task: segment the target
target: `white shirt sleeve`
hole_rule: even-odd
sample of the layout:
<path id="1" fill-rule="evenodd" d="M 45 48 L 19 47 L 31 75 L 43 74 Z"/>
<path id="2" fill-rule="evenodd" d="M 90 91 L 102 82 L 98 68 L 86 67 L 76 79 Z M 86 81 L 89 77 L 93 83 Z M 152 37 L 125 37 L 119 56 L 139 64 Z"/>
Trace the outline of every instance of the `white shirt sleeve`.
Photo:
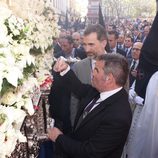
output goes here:
<path id="1" fill-rule="evenodd" d="M 60 73 L 61 76 L 63 76 L 70 70 L 70 66 L 68 65 L 67 69 L 61 72 Z"/>

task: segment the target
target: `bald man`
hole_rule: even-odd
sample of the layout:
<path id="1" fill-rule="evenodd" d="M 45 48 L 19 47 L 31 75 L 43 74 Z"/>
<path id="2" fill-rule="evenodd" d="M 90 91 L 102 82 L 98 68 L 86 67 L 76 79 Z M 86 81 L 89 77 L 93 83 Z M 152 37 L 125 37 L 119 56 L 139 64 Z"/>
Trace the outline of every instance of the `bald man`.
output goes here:
<path id="1" fill-rule="evenodd" d="M 79 32 L 74 32 L 72 35 L 72 37 L 74 42 L 74 46 L 75 48 L 79 48 L 81 43 L 81 37 Z"/>

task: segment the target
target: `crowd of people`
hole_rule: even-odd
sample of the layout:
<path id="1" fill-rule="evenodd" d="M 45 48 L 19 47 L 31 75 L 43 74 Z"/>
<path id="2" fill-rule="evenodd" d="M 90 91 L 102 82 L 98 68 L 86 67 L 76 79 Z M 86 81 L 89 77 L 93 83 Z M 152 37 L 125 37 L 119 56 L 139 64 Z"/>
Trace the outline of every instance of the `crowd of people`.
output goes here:
<path id="1" fill-rule="evenodd" d="M 151 147 L 147 152 L 151 154 L 143 154 L 147 147 L 142 142 L 140 147 L 135 148 L 137 137 L 147 129 L 157 127 L 155 117 L 153 117 L 154 123 L 152 123 L 152 127 L 145 123 L 144 118 L 151 122 L 149 114 L 147 118 L 148 105 L 152 111 L 155 108 L 157 99 L 150 100 L 153 105 L 149 105 L 149 97 L 151 90 L 154 97 L 158 95 L 157 91 L 152 91 L 152 81 L 154 80 L 156 89 L 158 81 L 157 80 L 158 62 L 156 55 L 157 47 L 155 45 L 158 37 L 156 28 L 158 19 L 157 14 L 152 25 L 147 20 L 142 21 L 138 19 L 132 22 L 126 20 L 126 25 L 109 25 L 105 28 L 99 24 L 93 24 L 89 25 L 82 31 L 75 32 L 62 29 L 58 39 L 54 39 L 53 47 L 54 51 L 53 55 L 57 60 L 53 67 L 52 74 L 54 79 L 49 96 L 49 101 L 50 107 L 49 109 L 50 117 L 54 118 L 55 124 L 53 128 L 48 130 L 48 136 L 50 140 L 43 143 L 40 150 L 39 158 L 48 158 L 52 157 L 69 158 L 122 158 L 155 158 L 158 156 L 157 150 L 158 146 Z M 152 129 L 149 136 L 143 135 L 144 142 L 147 143 L 157 145 L 150 136 L 152 137 Z M 141 94 L 140 86 L 145 86 L 142 91 L 145 94 Z M 142 128 L 138 130 L 139 124 L 143 124 Z M 154 113 L 156 117 L 157 109 Z M 149 140 L 145 140 L 145 136 Z M 143 74 L 141 71 L 143 68 Z"/>

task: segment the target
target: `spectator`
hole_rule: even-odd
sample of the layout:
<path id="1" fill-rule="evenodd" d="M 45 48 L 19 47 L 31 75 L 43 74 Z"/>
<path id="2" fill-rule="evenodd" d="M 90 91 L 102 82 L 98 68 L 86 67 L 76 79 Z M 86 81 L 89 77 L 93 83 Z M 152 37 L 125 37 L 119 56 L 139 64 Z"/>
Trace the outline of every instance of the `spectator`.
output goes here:
<path id="1" fill-rule="evenodd" d="M 126 56 L 125 52 L 121 49 L 118 48 L 117 45 L 118 33 L 115 31 L 111 31 L 109 32 L 108 33 L 108 38 L 109 44 L 111 51 L 111 53 L 118 53 L 124 56 Z"/>
<path id="2" fill-rule="evenodd" d="M 133 44 L 133 40 L 132 36 L 128 35 L 125 37 L 125 42 L 124 43 L 125 47 L 126 57 L 128 61 L 129 66 L 130 65 L 132 60 L 132 57 L 131 52 Z"/>
<path id="3" fill-rule="evenodd" d="M 104 54 L 106 53 L 105 49 L 107 42 L 107 35 L 105 30 L 104 27 L 98 24 L 94 24 L 96 25 L 89 25 L 85 30 L 83 36 L 83 46 L 87 56 L 88 57 L 78 62 L 73 65 L 73 71 L 74 71 L 76 75 L 82 83 L 91 84 L 91 79 L 92 75 L 91 74 L 94 67 L 95 60 L 94 57 L 100 54 Z M 78 108 L 78 104 L 79 100 L 72 94 L 71 100 L 71 104 L 70 108 L 72 125 L 73 125 L 76 114 Z"/>

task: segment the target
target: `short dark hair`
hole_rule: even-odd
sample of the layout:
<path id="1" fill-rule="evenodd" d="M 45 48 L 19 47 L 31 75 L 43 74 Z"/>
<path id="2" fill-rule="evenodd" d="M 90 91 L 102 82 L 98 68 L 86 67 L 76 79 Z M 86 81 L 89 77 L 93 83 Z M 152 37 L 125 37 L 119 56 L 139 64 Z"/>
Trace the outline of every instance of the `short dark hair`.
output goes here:
<path id="1" fill-rule="evenodd" d="M 105 29 L 102 25 L 98 24 L 90 24 L 92 25 L 88 25 L 84 32 L 84 36 L 86 36 L 92 33 L 96 33 L 97 35 L 97 39 L 101 41 L 102 40 L 107 40 L 107 33 Z"/>
<path id="2" fill-rule="evenodd" d="M 116 31 L 110 31 L 109 30 L 108 35 L 114 35 L 116 40 L 117 38 L 118 40 L 118 32 Z"/>
<path id="3" fill-rule="evenodd" d="M 128 76 L 129 69 L 128 67 L 128 63 L 125 57 L 119 54 L 112 54 L 108 53 L 110 54 L 104 54 L 97 57 L 97 60 L 103 60 L 105 65 L 104 70 L 105 74 L 113 73 L 112 74 L 115 79 L 116 83 L 116 84 L 120 86 L 124 86 L 126 83 Z"/>
<path id="4" fill-rule="evenodd" d="M 71 35 L 67 35 L 62 38 L 67 40 L 69 44 L 73 44 L 74 43 L 73 39 Z"/>
<path id="5" fill-rule="evenodd" d="M 133 43 L 134 41 L 134 40 L 131 34 L 127 34 L 125 38 L 130 38 Z"/>

